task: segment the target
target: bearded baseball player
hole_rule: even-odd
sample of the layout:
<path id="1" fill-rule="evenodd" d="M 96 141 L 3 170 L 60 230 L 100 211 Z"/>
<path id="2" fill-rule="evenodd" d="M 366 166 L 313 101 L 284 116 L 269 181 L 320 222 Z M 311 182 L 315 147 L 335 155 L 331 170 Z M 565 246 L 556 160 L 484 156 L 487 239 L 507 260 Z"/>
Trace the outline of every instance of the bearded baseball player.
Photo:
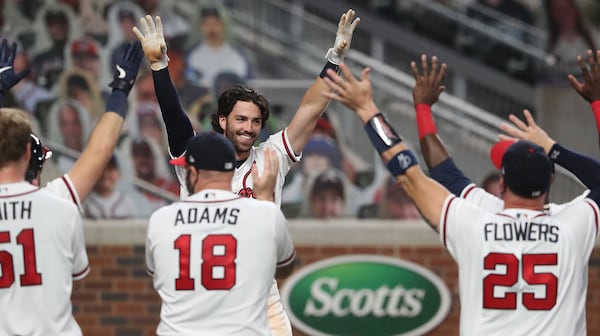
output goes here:
<path id="1" fill-rule="evenodd" d="M 345 79 L 330 70 L 325 81 L 333 91 L 323 93 L 327 97 L 340 101 L 355 112 L 364 124 L 366 133 L 390 171 L 415 203 L 425 219 L 440 235 L 441 241 L 459 265 L 459 291 L 461 306 L 460 335 L 503 335 L 508 332 L 519 335 L 586 335 L 585 305 L 587 289 L 588 260 L 598 235 L 598 202 L 600 198 L 600 177 L 595 170 L 586 172 L 595 182 L 586 197 L 580 197 L 565 205 L 558 211 L 550 213 L 544 211 L 545 200 L 553 178 L 553 165 L 544 148 L 526 140 L 518 141 L 509 146 L 502 157 L 502 184 L 504 203 L 502 211 L 489 211 L 451 193 L 436 181 L 426 176 L 419 167 L 416 156 L 404 143 L 372 100 L 369 69 L 363 70 L 360 81 L 356 79 L 343 63 L 341 67 Z"/>
<path id="2" fill-rule="evenodd" d="M 107 100 L 106 109 L 90 136 L 87 145 L 70 171 L 62 176 L 47 183 L 45 188 L 56 195 L 73 202 L 82 212 L 82 202 L 89 194 L 102 173 L 104 167 L 110 159 L 119 139 L 128 108 L 127 98 L 134 84 L 143 55 L 139 41 L 128 45 L 116 66 L 113 81 L 109 84 L 113 89 Z M 8 91 L 26 75 L 25 71 L 18 74 L 14 72 L 13 64 L 17 46 L 14 42 L 9 50 L 8 42 L 4 39 L 0 47 L 0 89 L 0 99 L 4 98 Z M 52 156 L 48 148 L 44 147 L 40 139 L 33 132 L 30 137 L 31 145 L 31 159 L 27 170 L 24 176 L 27 181 L 37 186 L 41 185 L 40 177 L 44 162 Z"/>
<path id="3" fill-rule="evenodd" d="M 265 165 L 262 176 L 258 175 L 257 168 L 253 169 L 254 180 L 271 200 L 265 201 L 241 197 L 231 191 L 231 180 L 234 174 L 236 157 L 232 143 L 221 134 L 204 132 L 190 139 L 185 155 L 171 161 L 172 164 L 182 166 L 186 171 L 186 187 L 193 193 L 183 200 L 161 208 L 152 214 L 149 222 L 146 245 L 146 261 L 148 272 L 153 276 L 155 288 L 162 298 L 161 319 L 157 331 L 157 335 L 271 335 L 265 306 L 273 277 L 283 277 L 290 274 L 294 266 L 295 250 L 287 228 L 287 222 L 281 210 L 272 202 L 278 163 L 274 151 L 265 151 Z"/>
<path id="4" fill-rule="evenodd" d="M 224 92 L 218 99 L 218 111 L 212 115 L 212 125 L 215 132 L 224 134 L 233 144 L 236 152 L 236 167 L 231 187 L 232 191 L 244 197 L 255 197 L 255 189 L 251 172 L 252 165 L 256 163 L 260 172 L 264 164 L 264 153 L 267 148 L 274 148 L 279 157 L 279 169 L 275 191 L 275 203 L 280 206 L 283 183 L 291 165 L 301 159 L 301 152 L 312 133 L 320 116 L 330 101 L 320 94 L 328 89 L 323 80 L 328 69 L 337 71 L 349 48 L 354 30 L 360 19 L 355 17 L 355 11 L 350 9 L 341 16 L 334 44 L 326 54 L 327 62 L 320 74 L 306 92 L 297 111 L 289 124 L 285 129 L 270 136 L 268 140 L 256 147 L 253 145 L 269 116 L 268 100 L 253 89 L 241 86 L 236 86 Z M 146 57 L 151 65 L 156 94 L 161 108 L 163 120 L 167 129 L 170 155 L 175 158 L 184 154 L 186 142 L 195 134 L 191 123 L 181 105 L 168 71 L 167 45 L 164 39 L 162 24 L 159 17 L 146 16 L 140 20 L 141 32 L 137 27 L 133 28 L 136 35 L 141 42 Z M 274 279 L 269 297 L 269 319 L 273 335 L 291 335 L 292 331 L 290 322 L 282 306 L 276 282 Z M 181 169 L 176 169 L 181 186 L 185 187 L 185 172 Z M 182 187 L 182 194 L 186 195 L 187 191 Z"/>
<path id="5" fill-rule="evenodd" d="M 2 108 L 0 112 L 0 133 L 3 137 L 0 141 L 0 304 L 3 308 L 0 317 L 0 335 L 32 335 L 36 336 L 59 335 L 82 335 L 81 331 L 72 314 L 71 295 L 72 281 L 81 279 L 89 273 L 89 266 L 85 246 L 81 217 L 75 205 L 27 182 L 24 178 L 30 159 L 30 142 L 31 126 L 25 113 L 16 109 Z"/>

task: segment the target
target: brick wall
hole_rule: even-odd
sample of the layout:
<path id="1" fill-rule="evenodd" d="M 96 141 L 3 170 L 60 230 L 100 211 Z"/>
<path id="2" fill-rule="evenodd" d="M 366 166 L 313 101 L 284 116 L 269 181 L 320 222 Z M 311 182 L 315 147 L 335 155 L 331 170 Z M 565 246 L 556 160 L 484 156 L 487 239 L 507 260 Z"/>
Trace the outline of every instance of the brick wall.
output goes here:
<path id="1" fill-rule="evenodd" d="M 144 222 L 130 222 L 110 223 L 86 222 L 86 237 L 91 268 L 91 272 L 84 280 L 75 282 L 73 292 L 74 315 L 85 335 L 128 336 L 154 335 L 160 311 L 160 300 L 153 288 L 151 278 L 145 273 L 144 254 Z M 317 222 L 304 221 L 290 223 L 293 238 L 296 242 L 298 255 L 303 266 L 325 258 L 348 254 L 371 254 L 393 256 L 425 266 L 442 278 L 452 293 L 452 310 L 442 324 L 428 334 L 434 336 L 458 335 L 458 323 L 459 319 L 457 269 L 455 262 L 440 245 L 435 234 L 421 222 L 417 224 L 356 222 Z M 600 274 L 600 246 L 597 245 L 590 260 L 589 283 L 587 305 L 588 335 L 600 335 Z M 298 331 L 294 335 L 308 336 Z"/>

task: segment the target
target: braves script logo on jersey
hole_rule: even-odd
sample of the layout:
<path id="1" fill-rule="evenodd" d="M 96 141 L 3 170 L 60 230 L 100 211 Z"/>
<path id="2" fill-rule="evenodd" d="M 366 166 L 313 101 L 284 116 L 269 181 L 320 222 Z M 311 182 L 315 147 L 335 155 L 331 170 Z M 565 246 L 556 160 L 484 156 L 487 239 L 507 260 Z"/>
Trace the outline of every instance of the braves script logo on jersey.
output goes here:
<path id="1" fill-rule="evenodd" d="M 252 198 L 256 199 L 256 196 L 252 188 L 246 187 L 247 188 L 240 189 L 238 193 L 239 196 L 247 198 Z"/>

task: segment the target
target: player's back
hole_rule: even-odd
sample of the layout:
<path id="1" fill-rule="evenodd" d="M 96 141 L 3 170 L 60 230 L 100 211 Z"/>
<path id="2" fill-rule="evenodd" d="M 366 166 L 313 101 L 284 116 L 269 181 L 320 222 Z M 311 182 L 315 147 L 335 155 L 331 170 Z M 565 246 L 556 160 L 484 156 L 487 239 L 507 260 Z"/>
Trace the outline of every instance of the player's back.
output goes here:
<path id="1" fill-rule="evenodd" d="M 275 266 L 278 260 L 278 236 L 283 228 L 287 231 L 284 217 L 273 203 L 242 198 L 228 191 L 216 190 L 207 190 L 154 212 L 150 220 L 146 250 L 148 270 L 154 275 L 154 286 L 162 298 L 161 321 L 157 330 L 158 335 L 194 335 L 201 331 L 203 335 L 270 335 L 266 313 L 267 297 L 275 271 Z"/>
<path id="2" fill-rule="evenodd" d="M 474 211 L 462 211 L 463 228 L 458 228 L 452 218 L 445 227 L 448 238 L 448 248 L 459 264 L 461 307 L 461 335 L 500 335 L 511 329 L 513 335 L 586 335 L 585 307 L 589 259 L 598 229 L 596 216 L 598 208 L 593 201 L 580 199 L 571 203 L 553 214 L 530 210 L 506 209 L 496 214 Z"/>
<path id="3" fill-rule="evenodd" d="M 27 183 L 17 183 L 0 185 L 0 265 L 2 269 L 0 273 L 0 305 L 3 309 L 0 315 L 0 335 L 82 335 L 80 330 L 72 315 L 70 298 L 72 287 L 72 280 L 84 277 L 89 270 L 83 237 L 81 218 L 75 205 Z"/>

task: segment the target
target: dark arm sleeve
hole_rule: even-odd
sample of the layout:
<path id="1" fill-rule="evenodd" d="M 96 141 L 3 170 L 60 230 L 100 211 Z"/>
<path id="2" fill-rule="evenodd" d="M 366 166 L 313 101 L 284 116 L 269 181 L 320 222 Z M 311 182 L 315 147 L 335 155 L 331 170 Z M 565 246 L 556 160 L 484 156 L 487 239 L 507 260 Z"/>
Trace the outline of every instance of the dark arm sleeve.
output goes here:
<path id="1" fill-rule="evenodd" d="M 593 200 L 600 205 L 600 161 L 590 157 L 568 149 L 556 143 L 550 150 L 550 158 L 557 164 L 568 170 L 576 176 L 590 191 L 587 197 Z"/>
<path id="2" fill-rule="evenodd" d="M 461 193 L 468 185 L 472 183 L 457 166 L 453 162 L 452 158 L 448 158 L 440 163 L 440 164 L 430 169 L 429 170 L 430 177 L 438 182 L 455 195 L 460 196 Z"/>
<path id="3" fill-rule="evenodd" d="M 174 85 L 171 79 L 167 67 L 158 71 L 152 71 L 155 91 L 160 107 L 163 121 L 166 128 L 170 152 L 172 156 L 177 157 L 184 153 L 188 140 L 194 136 L 194 131 L 191 123 L 181 104 Z"/>

